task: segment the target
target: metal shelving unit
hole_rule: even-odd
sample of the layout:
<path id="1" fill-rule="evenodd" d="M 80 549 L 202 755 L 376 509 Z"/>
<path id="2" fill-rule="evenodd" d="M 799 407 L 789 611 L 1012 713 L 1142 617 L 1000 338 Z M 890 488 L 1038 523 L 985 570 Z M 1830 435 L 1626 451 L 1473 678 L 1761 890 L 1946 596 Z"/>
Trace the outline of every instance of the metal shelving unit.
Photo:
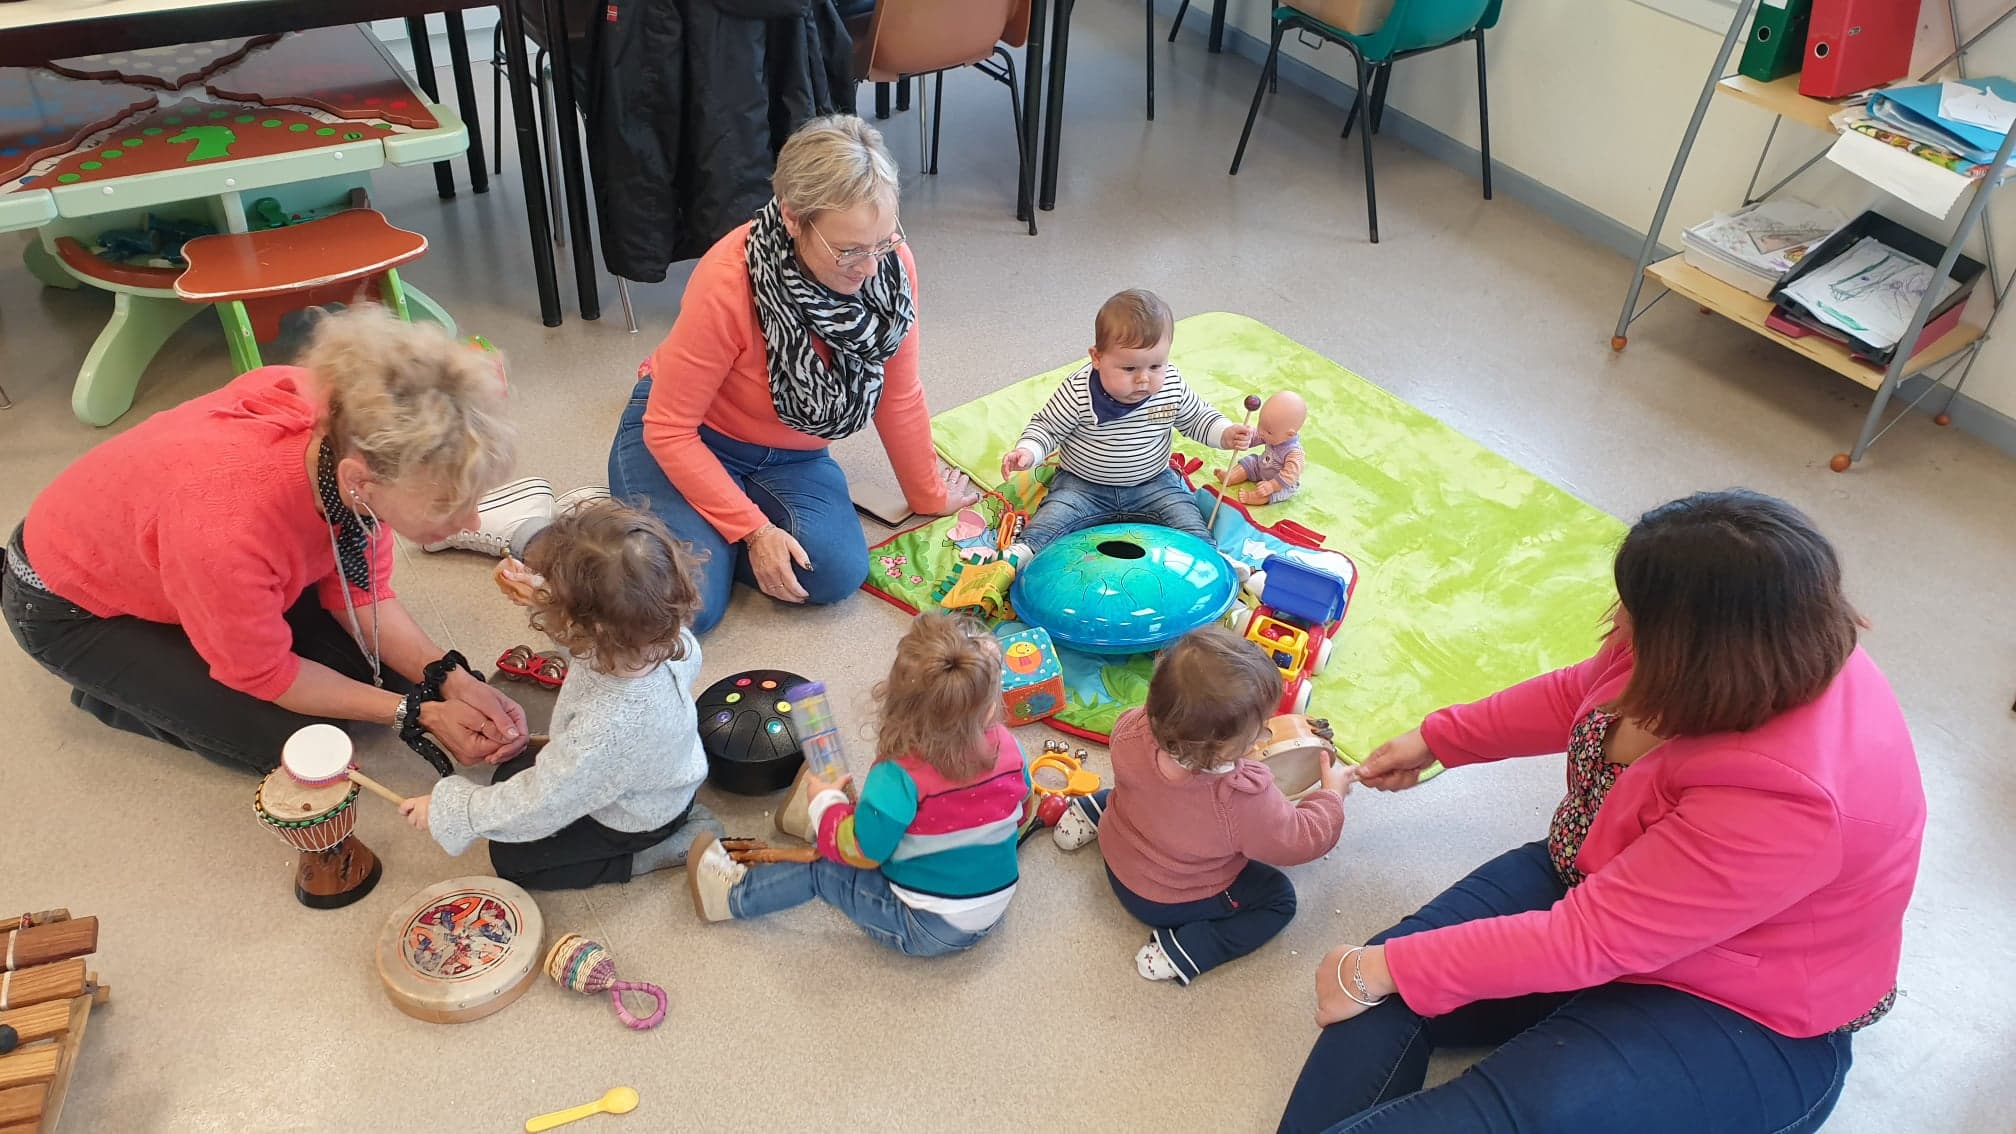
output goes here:
<path id="1" fill-rule="evenodd" d="M 1945 279 L 1977 225 L 1983 229 L 1987 274 L 1993 301 L 1987 320 L 1978 328 L 1965 323 L 1909 356 L 1901 346 L 1883 370 L 1852 356 L 1849 347 L 1820 335 L 1790 338 L 1765 325 L 1773 305 L 1689 266 L 1680 254 L 1655 262 L 1659 236 L 1710 104 L 1718 95 L 1755 105 L 1776 115 L 1745 193 L 1745 206 L 1773 196 L 1825 156 L 1824 148 L 1760 194 L 1756 184 L 1780 128 L 1787 121 L 1833 136 L 1832 117 L 1844 105 L 1800 95 L 1797 74 L 1766 84 L 1727 70 L 1736 45 L 1745 39 L 1757 0 L 1741 0 L 1687 126 L 1644 240 L 1611 343 L 1614 352 L 1626 349 L 1628 327 L 1667 294 L 1678 293 L 1694 301 L 1702 311 L 1727 318 L 1874 391 L 1873 400 L 1853 449 L 1833 455 L 1830 465 L 1837 473 L 1848 470 L 1878 438 L 1936 390 L 1946 390 L 1946 400 L 1935 420 L 1941 426 L 1951 423 L 1945 409 L 1961 389 L 2016 278 L 2004 278 L 1999 271 L 1993 230 L 1985 211 L 1995 192 L 2011 175 L 2006 166 L 2016 143 L 2016 129 L 2007 134 L 1987 174 L 1970 189 L 1966 208 L 1935 269 L 1935 279 Z M 1952 53 L 1918 78 L 1921 83 L 1949 69 L 1964 79 L 1969 49 L 2016 14 L 2016 3 L 1979 31 L 1963 38 L 1956 0 L 1946 0 L 1955 40 Z M 1884 413 L 1902 381 L 1921 374 L 1931 379 L 1925 390 L 1884 423 Z M 1917 343 L 1939 298 L 1933 287 L 1920 303 L 1900 343 Z M 1641 309 L 1637 303 L 1648 278 L 1665 289 Z"/>

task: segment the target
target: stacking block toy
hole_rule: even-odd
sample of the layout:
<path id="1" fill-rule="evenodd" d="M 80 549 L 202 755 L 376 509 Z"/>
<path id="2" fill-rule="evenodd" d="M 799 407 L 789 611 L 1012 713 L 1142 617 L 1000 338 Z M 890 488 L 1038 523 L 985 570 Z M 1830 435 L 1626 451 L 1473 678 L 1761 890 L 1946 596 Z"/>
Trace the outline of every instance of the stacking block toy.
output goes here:
<path id="1" fill-rule="evenodd" d="M 1060 659 L 1047 631 L 1038 626 L 1000 638 L 1004 654 L 1003 677 L 1003 697 L 1007 725 L 1012 728 L 1042 720 L 1059 712 L 1065 705 L 1065 688 Z"/>

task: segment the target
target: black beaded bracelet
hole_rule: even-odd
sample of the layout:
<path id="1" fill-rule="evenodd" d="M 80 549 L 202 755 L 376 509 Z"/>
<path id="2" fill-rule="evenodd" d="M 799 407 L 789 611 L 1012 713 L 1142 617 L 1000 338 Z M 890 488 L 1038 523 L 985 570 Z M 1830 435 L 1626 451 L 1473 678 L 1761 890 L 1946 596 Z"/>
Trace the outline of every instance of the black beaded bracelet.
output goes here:
<path id="1" fill-rule="evenodd" d="M 453 765 L 437 743 L 426 733 L 421 723 L 420 706 L 426 702 L 443 700 L 438 687 L 430 683 L 424 683 L 413 688 L 407 695 L 403 715 L 403 723 L 399 731 L 400 739 L 422 757 L 443 777 L 453 774 Z"/>

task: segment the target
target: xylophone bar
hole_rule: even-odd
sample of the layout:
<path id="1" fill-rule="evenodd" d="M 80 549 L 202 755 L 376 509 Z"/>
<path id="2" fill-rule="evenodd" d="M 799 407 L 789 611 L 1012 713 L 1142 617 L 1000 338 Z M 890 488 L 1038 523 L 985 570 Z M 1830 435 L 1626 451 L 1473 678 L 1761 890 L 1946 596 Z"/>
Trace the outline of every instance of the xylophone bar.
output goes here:
<path id="1" fill-rule="evenodd" d="M 98 920 L 94 917 L 84 917 L 25 928 L 11 929 L 0 935 L 0 971 L 20 970 L 51 962 L 89 954 L 96 951 L 98 935 Z"/>
<path id="2" fill-rule="evenodd" d="M 65 1000 L 79 996 L 86 991 L 86 968 L 83 958 L 67 960 L 16 971 L 0 973 L 0 1012 L 55 1000 Z"/>

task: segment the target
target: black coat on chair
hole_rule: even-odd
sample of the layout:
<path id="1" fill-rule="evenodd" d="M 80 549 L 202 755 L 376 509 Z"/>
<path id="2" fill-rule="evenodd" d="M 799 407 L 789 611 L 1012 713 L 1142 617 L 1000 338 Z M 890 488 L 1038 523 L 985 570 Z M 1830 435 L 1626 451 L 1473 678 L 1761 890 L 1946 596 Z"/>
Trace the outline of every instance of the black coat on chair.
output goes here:
<path id="1" fill-rule="evenodd" d="M 835 0 L 613 0 L 590 28 L 592 62 L 581 104 L 588 119 L 587 138 L 605 265 L 615 275 L 636 281 L 661 282 L 670 263 L 697 257 L 728 231 L 748 220 L 768 201 L 775 155 L 794 128 L 813 116 L 853 110 L 852 46 Z"/>

